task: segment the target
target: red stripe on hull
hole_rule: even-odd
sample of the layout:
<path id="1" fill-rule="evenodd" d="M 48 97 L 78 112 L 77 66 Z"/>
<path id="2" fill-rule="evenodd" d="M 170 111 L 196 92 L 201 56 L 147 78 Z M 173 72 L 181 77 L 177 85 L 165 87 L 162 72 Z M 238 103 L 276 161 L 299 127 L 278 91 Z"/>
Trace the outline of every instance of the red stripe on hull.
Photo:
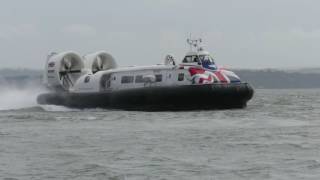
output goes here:
<path id="1" fill-rule="evenodd" d="M 220 71 L 216 71 L 218 72 L 214 72 L 214 73 L 218 78 L 220 81 L 221 82 L 227 83 L 227 81 L 223 75 L 222 75 Z"/>

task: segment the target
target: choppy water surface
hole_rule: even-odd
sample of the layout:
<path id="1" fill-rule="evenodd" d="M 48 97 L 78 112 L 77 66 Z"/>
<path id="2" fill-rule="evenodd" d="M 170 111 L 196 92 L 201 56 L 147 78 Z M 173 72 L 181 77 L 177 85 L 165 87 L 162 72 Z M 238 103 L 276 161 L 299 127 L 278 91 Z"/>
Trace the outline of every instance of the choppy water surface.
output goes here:
<path id="1" fill-rule="evenodd" d="M 320 179 L 320 90 L 257 90 L 255 96 L 246 109 L 235 110 L 177 112 L 139 112 L 104 110 L 97 109 L 80 111 L 57 106 L 27 107 L 14 110 L 3 109 L 0 113 L 0 179 L 90 179 L 140 179 L 203 179 L 207 180 L 226 179 Z"/>

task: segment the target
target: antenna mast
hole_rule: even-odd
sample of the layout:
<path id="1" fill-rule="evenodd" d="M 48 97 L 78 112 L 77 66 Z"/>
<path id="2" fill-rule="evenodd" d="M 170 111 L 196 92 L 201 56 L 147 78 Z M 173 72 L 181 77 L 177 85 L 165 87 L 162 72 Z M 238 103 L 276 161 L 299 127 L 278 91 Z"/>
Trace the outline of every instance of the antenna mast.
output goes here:
<path id="1" fill-rule="evenodd" d="M 187 39 L 187 42 L 190 46 L 190 51 L 192 51 L 194 47 L 196 50 L 196 51 L 200 51 L 201 49 L 201 48 L 200 44 L 202 43 L 202 39 L 201 38 L 197 39 L 192 39 L 190 34 L 190 38 Z"/>

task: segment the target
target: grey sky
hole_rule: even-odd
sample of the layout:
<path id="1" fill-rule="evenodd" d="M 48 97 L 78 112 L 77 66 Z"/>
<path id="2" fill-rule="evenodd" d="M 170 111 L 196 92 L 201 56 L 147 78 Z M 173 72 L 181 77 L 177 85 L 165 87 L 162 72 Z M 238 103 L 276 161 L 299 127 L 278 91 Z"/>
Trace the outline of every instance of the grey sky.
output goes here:
<path id="1" fill-rule="evenodd" d="M 116 59 L 120 65 L 136 65 L 162 63 L 167 52 L 174 55 L 179 62 L 188 49 L 186 42 L 189 33 L 196 37 L 200 37 L 204 39 L 207 50 L 213 53 L 218 64 L 233 68 L 270 68 L 274 67 L 283 68 L 320 67 L 320 21 L 319 0 L 166 0 L 119 0 L 113 1 L 101 0 L 0 0 L 0 68 L 8 67 L 17 68 L 30 68 L 39 69 L 43 67 L 47 52 L 56 51 L 74 50 L 83 55 L 94 51 L 105 50 L 111 53 Z"/>

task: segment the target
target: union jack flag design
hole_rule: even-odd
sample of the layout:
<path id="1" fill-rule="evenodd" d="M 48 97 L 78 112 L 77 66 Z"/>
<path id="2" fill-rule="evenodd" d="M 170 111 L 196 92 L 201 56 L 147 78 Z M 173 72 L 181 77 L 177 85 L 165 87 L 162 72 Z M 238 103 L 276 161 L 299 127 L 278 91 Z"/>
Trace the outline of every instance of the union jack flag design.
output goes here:
<path id="1" fill-rule="evenodd" d="M 219 69 L 215 71 L 209 71 L 202 68 L 195 67 L 191 67 L 188 69 L 191 76 L 191 80 L 193 84 L 203 84 L 222 83 L 233 83 L 240 82 L 240 78 L 234 73 L 233 72 L 222 69 Z"/>

